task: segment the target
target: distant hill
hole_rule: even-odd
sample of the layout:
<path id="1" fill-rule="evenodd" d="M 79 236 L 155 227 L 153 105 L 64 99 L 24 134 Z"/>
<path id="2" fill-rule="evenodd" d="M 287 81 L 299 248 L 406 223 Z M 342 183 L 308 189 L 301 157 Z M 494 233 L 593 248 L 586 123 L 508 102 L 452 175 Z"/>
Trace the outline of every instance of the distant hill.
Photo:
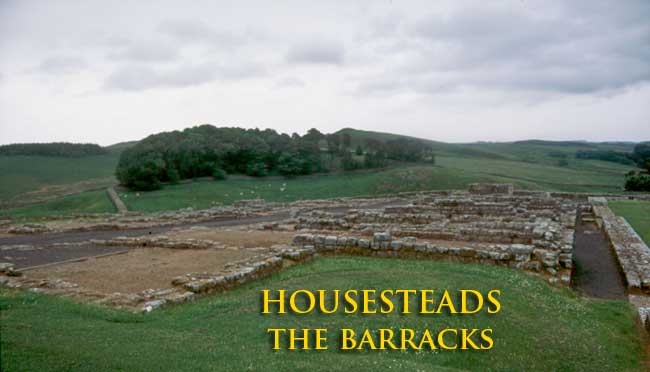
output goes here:
<path id="1" fill-rule="evenodd" d="M 478 158 L 500 160 L 510 160 L 550 164 L 554 164 L 563 158 L 574 158 L 577 151 L 612 151 L 621 153 L 632 152 L 636 142 L 599 142 L 577 141 L 554 141 L 533 139 L 510 142 L 485 142 L 463 143 L 448 143 L 418 138 L 430 144 L 437 156 L 450 156 L 468 158 Z M 388 133 L 360 130 L 349 128 L 340 129 L 336 134 L 346 134 L 350 136 L 353 143 L 362 145 L 368 140 L 386 141 L 399 138 L 416 138 L 414 137 Z"/>

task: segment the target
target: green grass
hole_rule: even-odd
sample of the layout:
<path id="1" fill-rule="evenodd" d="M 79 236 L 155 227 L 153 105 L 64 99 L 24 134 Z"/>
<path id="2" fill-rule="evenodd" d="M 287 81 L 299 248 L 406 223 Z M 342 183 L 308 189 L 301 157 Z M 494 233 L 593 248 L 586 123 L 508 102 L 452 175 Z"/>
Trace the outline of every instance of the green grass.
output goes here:
<path id="1" fill-rule="evenodd" d="M 164 211 L 189 207 L 201 209 L 242 199 L 261 198 L 266 200 L 287 202 L 304 199 L 314 199 L 350 196 L 370 196 L 405 191 L 453 189 L 465 189 L 469 183 L 478 182 L 512 183 L 518 188 L 539 190 L 579 192 L 622 192 L 625 174 L 633 167 L 604 161 L 574 159 L 576 150 L 592 149 L 630 151 L 633 145 L 624 143 L 569 143 L 538 141 L 533 142 L 454 144 L 430 141 L 436 154 L 436 166 L 406 164 L 387 170 L 357 172 L 303 177 L 285 180 L 274 177 L 258 179 L 247 179 L 239 177 L 217 182 L 204 180 L 165 187 L 161 190 L 150 192 L 124 192 L 126 206 L 133 211 Z M 0 206 L 6 215 L 27 215 L 35 217 L 53 214 L 60 205 L 62 196 L 79 193 L 79 199 L 91 197 L 81 193 L 106 187 L 116 182 L 113 175 L 120 151 L 134 143 L 125 143 L 112 146 L 110 155 L 75 159 L 47 157 L 0 157 Z M 393 134 L 344 129 L 351 137 L 353 147 L 369 138 L 387 140 L 401 137 Z M 558 166 L 558 154 L 567 154 L 568 166 Z M 36 203 L 25 212 L 14 207 Z"/>
<path id="2" fill-rule="evenodd" d="M 635 230 L 646 243 L 646 244 L 650 245 L 650 202 L 646 201 L 635 201 L 628 200 L 624 201 L 615 201 L 609 203 L 610 208 L 618 215 L 624 217 L 632 226 Z"/>
<path id="3" fill-rule="evenodd" d="M 44 371 L 63 370 L 96 371 L 120 370 L 137 371 L 171 370 L 178 371 L 271 371 L 430 370 L 596 371 L 642 371 L 643 352 L 640 333 L 635 324 L 635 312 L 627 302 L 589 299 L 577 296 L 567 289 L 552 288 L 540 279 L 506 268 L 427 261 L 340 257 L 324 258 L 294 267 L 266 279 L 226 293 L 144 315 L 128 313 L 74 303 L 69 300 L 32 293 L 0 289 L 1 365 L 3 371 Z M 376 315 L 261 315 L 260 289 L 298 289 L 318 289 L 474 289 L 484 292 L 496 288 L 501 289 L 502 312 L 494 315 Z M 443 328 L 492 328 L 495 345 L 490 351 L 362 351 L 342 352 L 337 350 L 339 329 L 344 327 L 358 330 L 384 328 L 411 328 L 420 332 L 427 328 L 435 332 Z M 330 351 L 272 351 L 269 337 L 266 332 L 267 327 L 292 328 L 329 328 Z"/>
<path id="4" fill-rule="evenodd" d="M 75 158 L 52 157 L 42 156 L 0 156 L 0 203 L 15 202 L 24 202 L 31 197 L 24 193 L 37 191 L 48 187 L 54 193 L 59 193 L 63 190 L 57 190 L 56 185 L 66 185 L 78 192 L 94 188 L 104 187 L 115 183 L 114 172 L 119 155 L 116 151 L 106 155 Z"/>
<path id="5" fill-rule="evenodd" d="M 374 195 L 435 188 L 441 189 L 458 188 L 470 183 L 489 179 L 485 177 L 460 174 L 443 168 L 427 166 L 401 169 L 393 169 L 375 172 L 360 172 L 315 176 L 300 177 L 292 179 L 276 178 L 261 179 L 249 178 L 236 178 L 223 181 L 203 180 L 176 185 L 169 185 L 160 190 L 151 192 L 135 192 L 131 191 L 119 193 L 129 210 L 148 211 L 172 210 L 187 207 L 201 209 L 220 204 L 229 204 L 236 200 L 262 198 L 267 201 L 286 202 L 307 199 L 315 199 L 354 196 Z"/>
<path id="6" fill-rule="evenodd" d="M 21 207 L 8 209 L 0 211 L 0 217 L 8 217 L 19 220 L 36 220 L 40 218 L 55 215 L 89 214 L 92 213 L 115 213 L 116 211 L 105 190 L 98 191 L 89 191 L 74 195 L 62 197 L 48 202 Z"/>
<path id="7" fill-rule="evenodd" d="M 620 192 L 624 173 L 631 168 L 622 165 L 597 161 L 584 161 L 568 167 L 555 167 L 550 165 L 503 160 L 454 157 L 438 157 L 436 166 L 411 165 L 385 170 L 347 173 L 284 179 L 275 178 L 259 179 L 243 179 L 239 177 L 223 181 L 202 180 L 165 187 L 161 190 L 149 192 L 120 192 L 129 210 L 142 211 L 172 210 L 187 207 L 201 209 L 220 204 L 229 204 L 236 200 L 261 198 L 267 201 L 289 202 L 294 200 L 328 198 L 350 196 L 368 196 L 388 194 L 405 191 L 459 189 L 466 189 L 468 184 L 476 182 L 514 183 L 517 188 L 528 189 L 578 192 Z"/>

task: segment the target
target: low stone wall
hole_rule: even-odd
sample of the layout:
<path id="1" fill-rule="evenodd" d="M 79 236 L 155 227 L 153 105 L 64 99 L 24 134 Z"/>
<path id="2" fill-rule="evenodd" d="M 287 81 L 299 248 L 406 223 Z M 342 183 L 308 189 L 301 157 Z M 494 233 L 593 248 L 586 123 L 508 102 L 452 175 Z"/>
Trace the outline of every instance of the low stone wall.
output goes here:
<path id="1" fill-rule="evenodd" d="M 486 263 L 520 269 L 540 274 L 548 278 L 549 282 L 569 285 L 571 281 L 572 257 L 572 251 L 565 252 L 553 250 L 539 249 L 532 245 L 520 244 L 494 244 L 477 247 L 471 245 L 455 246 L 435 244 L 417 241 L 415 237 L 407 237 L 396 239 L 389 233 L 375 233 L 372 239 L 361 238 L 352 236 L 321 235 L 315 234 L 299 234 L 294 237 L 293 244 L 308 249 L 315 249 L 316 253 L 327 254 L 341 253 L 339 254 L 367 255 L 385 257 L 414 257 L 432 259 L 443 259 L 462 262 L 475 262 Z"/>
<path id="2" fill-rule="evenodd" d="M 20 276 L 11 276 L 7 266 L 0 274 L 0 286 L 77 298 L 99 304 L 141 312 L 148 312 L 165 305 L 182 303 L 193 300 L 198 296 L 225 290 L 259 279 L 281 270 L 286 267 L 312 258 L 317 253 L 314 249 L 286 246 L 271 248 L 269 252 L 241 261 L 231 263 L 226 270 L 218 275 L 212 275 L 204 273 L 189 273 L 183 276 L 171 279 L 170 288 L 154 289 L 148 289 L 138 293 L 117 293 L 107 294 L 83 288 L 77 284 L 58 279 L 38 279 L 30 278 L 28 274 Z M 135 240 L 129 238 L 129 241 L 135 244 Z M 158 244 L 165 241 L 159 239 Z M 173 248 L 181 248 L 179 245 Z"/>
<path id="3" fill-rule="evenodd" d="M 118 213 L 127 213 L 128 209 L 115 190 L 114 187 L 111 187 L 107 188 L 107 193 L 111 201 L 115 207 Z"/>
<path id="4" fill-rule="evenodd" d="M 599 225 L 604 231 L 616 256 L 617 261 L 626 281 L 629 301 L 637 308 L 640 320 L 645 329 L 650 333 L 650 249 L 623 217 L 616 216 L 607 205 L 607 201 L 600 198 L 589 198 L 594 203 L 593 212 Z"/>
<path id="5" fill-rule="evenodd" d="M 509 195 L 513 194 L 514 189 L 512 184 L 496 184 L 478 183 L 470 184 L 468 190 L 472 194 L 504 194 Z"/>
<path id="6" fill-rule="evenodd" d="M 650 249 L 643 241 L 625 219 L 614 214 L 609 207 L 601 205 L 594 205 L 593 212 L 609 240 L 625 278 L 628 289 L 631 293 L 644 293 L 650 296 Z"/>

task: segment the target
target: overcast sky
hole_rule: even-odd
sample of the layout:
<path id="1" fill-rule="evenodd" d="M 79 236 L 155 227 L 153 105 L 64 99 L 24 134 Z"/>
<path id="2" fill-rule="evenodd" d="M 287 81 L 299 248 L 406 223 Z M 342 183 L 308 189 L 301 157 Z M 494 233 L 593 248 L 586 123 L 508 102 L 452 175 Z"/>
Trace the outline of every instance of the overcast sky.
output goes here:
<path id="1" fill-rule="evenodd" d="M 548 1 L 318 1 L 56 1 L 0 0 L 0 143 L 61 141 L 92 142 L 104 145 L 142 138 L 148 134 L 208 123 L 220 126 L 272 128 L 282 132 L 304 132 L 312 126 L 328 133 L 348 127 L 405 134 L 450 142 L 507 141 L 523 139 L 650 140 L 650 1 Z"/>

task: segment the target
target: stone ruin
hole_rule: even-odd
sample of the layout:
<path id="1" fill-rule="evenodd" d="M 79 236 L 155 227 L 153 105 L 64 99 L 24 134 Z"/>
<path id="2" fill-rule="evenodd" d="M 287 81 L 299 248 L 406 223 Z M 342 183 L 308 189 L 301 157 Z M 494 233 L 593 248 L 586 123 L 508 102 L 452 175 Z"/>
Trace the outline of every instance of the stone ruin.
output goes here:
<path id="1" fill-rule="evenodd" d="M 310 231 L 295 237 L 294 244 L 298 246 L 313 246 L 317 251 L 328 252 L 353 253 L 368 255 L 448 259 L 458 261 L 491 263 L 530 271 L 545 276 L 552 283 L 571 284 L 574 232 L 578 204 L 572 200 L 551 197 L 550 193 L 528 192 L 514 192 L 511 185 L 478 185 L 471 185 L 467 192 L 441 192 L 421 194 L 406 205 L 392 206 L 372 210 L 350 210 L 346 215 L 312 210 L 296 217 L 295 229 Z"/>
<path id="2" fill-rule="evenodd" d="M 627 287 L 629 301 L 637 308 L 641 322 L 650 334 L 650 249 L 625 219 L 615 215 L 607 205 L 607 198 L 598 198 L 590 198 L 590 202 L 595 221 L 605 233 L 612 249 Z"/>
<path id="3" fill-rule="evenodd" d="M 258 229 L 296 231 L 292 245 L 273 246 L 267 251 L 249 259 L 232 263 L 226 271 L 214 274 L 192 273 L 170 279 L 170 287 L 131 294 L 116 294 L 106 297 L 97 297 L 97 302 L 147 312 L 164 305 L 188 301 L 200 295 L 222 291 L 263 277 L 297 263 L 322 255 L 340 254 L 444 260 L 493 264 L 527 271 L 546 278 L 549 282 L 570 286 L 572 279 L 574 239 L 577 217 L 598 223 L 608 239 L 626 282 L 629 301 L 637 307 L 641 321 L 650 332 L 650 250 L 624 219 L 615 215 L 607 206 L 607 198 L 575 193 L 554 193 L 513 189 L 512 185 L 492 184 L 473 184 L 465 191 L 442 191 L 399 194 L 389 199 L 344 199 L 298 202 L 287 205 L 266 204 L 258 200 L 238 202 L 236 206 L 216 210 L 220 216 L 225 212 L 236 215 L 290 210 L 289 218 L 278 222 L 259 225 Z M 90 241 L 93 245 L 144 246 L 177 249 L 224 249 L 224 245 L 213 241 L 192 239 L 176 240 L 161 235 Z M 2 284 L 12 287 L 37 289 L 56 294 L 78 295 L 93 298 L 96 294 L 86 292 L 74 284 L 58 280 L 34 282 L 28 278 L 18 278 L 8 274 L 0 277 Z M 211 212 L 185 211 L 181 220 L 199 221 L 208 219 Z M 168 216 L 160 215 L 157 219 L 163 220 Z M 12 268 L 1 268 L 5 271 L 10 272 Z"/>

